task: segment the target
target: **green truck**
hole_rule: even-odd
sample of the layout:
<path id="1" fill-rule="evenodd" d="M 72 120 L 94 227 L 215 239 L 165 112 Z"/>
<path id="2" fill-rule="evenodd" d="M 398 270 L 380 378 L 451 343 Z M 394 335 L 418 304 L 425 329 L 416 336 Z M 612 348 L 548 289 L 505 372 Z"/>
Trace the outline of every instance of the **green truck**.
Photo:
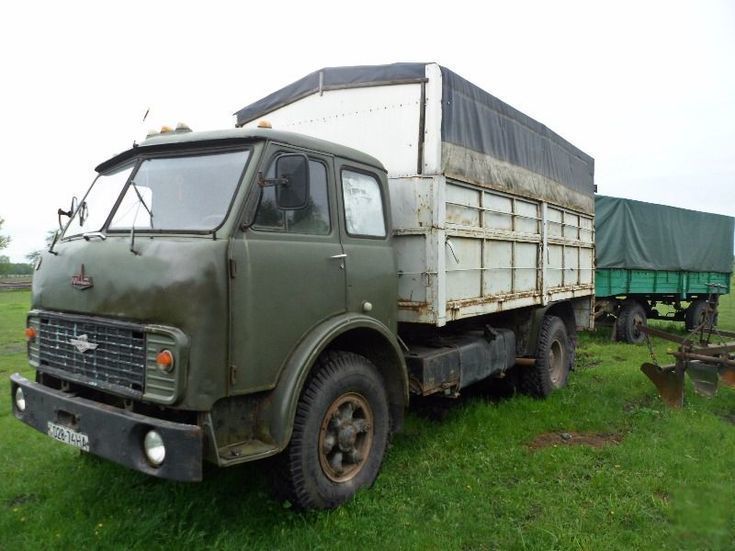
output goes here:
<path id="1" fill-rule="evenodd" d="M 563 386 L 573 365 L 577 329 L 593 326 L 593 159 L 545 127 L 437 64 L 398 64 L 385 66 L 332 68 L 319 71 L 237 112 L 237 128 L 194 133 L 184 126 L 165 130 L 100 164 L 89 192 L 58 217 L 67 217 L 59 238 L 36 265 L 26 330 L 29 360 L 36 372 L 34 382 L 14 373 L 11 378 L 14 415 L 21 421 L 63 443 L 159 478 L 201 481 L 204 461 L 222 467 L 275 456 L 275 481 L 280 494 L 301 508 L 334 508 L 376 479 L 391 433 L 400 429 L 410 396 L 457 396 L 465 387 L 488 379 L 514 377 L 523 391 L 540 398 Z"/>
<path id="2" fill-rule="evenodd" d="M 638 330 L 638 324 L 645 324 L 649 318 L 685 322 L 688 331 L 704 322 L 709 302 L 715 303 L 721 295 L 729 293 L 733 266 L 733 236 L 735 232 L 735 218 L 632 200 L 597 195 L 596 200 L 595 238 L 596 248 L 595 315 L 597 319 L 610 318 L 614 320 L 615 335 L 617 339 L 632 343 L 642 343 L 646 335 Z"/>

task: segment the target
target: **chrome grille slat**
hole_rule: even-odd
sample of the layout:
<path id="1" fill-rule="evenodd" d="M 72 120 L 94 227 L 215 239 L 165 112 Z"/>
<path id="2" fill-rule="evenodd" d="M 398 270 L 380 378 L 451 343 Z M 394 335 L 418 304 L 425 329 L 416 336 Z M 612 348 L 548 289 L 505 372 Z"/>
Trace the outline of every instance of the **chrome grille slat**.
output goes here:
<path id="1" fill-rule="evenodd" d="M 71 316 L 40 315 L 39 356 L 40 370 L 45 367 L 68 373 L 81 380 L 119 387 L 127 393 L 142 393 L 144 388 L 146 355 L 146 338 L 142 328 L 134 325 L 110 323 Z M 95 349 L 81 353 L 68 341 L 86 334 L 89 341 L 99 346 Z"/>

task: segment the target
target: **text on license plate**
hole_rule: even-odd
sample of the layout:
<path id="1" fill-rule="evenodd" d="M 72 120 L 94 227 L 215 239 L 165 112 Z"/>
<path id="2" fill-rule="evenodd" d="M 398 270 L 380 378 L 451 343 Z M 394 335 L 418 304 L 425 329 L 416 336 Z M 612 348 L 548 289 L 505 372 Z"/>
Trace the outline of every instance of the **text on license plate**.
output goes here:
<path id="1" fill-rule="evenodd" d="M 78 448 L 84 451 L 89 451 L 89 440 L 87 435 L 83 433 L 77 432 L 59 424 L 48 422 L 48 435 L 52 438 L 59 441 Z"/>

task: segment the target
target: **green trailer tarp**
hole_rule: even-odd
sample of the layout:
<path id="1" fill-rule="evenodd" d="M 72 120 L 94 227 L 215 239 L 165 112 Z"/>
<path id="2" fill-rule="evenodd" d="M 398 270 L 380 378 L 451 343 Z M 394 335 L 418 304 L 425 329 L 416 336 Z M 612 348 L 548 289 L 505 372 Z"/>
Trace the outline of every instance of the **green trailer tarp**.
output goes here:
<path id="1" fill-rule="evenodd" d="M 733 268 L 733 243 L 735 231 L 735 219 L 727 216 L 626 199 L 598 195 L 595 199 L 596 259 L 596 269 L 613 269 L 731 273 Z"/>

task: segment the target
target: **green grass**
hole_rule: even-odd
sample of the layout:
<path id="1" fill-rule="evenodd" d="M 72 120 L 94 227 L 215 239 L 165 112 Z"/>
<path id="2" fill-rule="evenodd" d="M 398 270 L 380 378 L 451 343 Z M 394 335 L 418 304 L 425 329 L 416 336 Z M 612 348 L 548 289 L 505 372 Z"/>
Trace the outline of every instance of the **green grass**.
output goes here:
<path id="1" fill-rule="evenodd" d="M 432 549 L 729 549 L 735 545 L 735 391 L 723 387 L 711 401 L 697 396 L 688 385 L 684 410 L 667 410 L 637 367 L 649 358 L 646 347 L 612 343 L 606 330 L 581 336 L 578 366 L 567 387 L 544 402 L 520 397 L 495 402 L 479 393 L 445 404 L 441 423 L 413 412 L 403 433 L 395 437 L 377 484 L 337 511 L 299 514 L 269 497 L 267 462 L 210 472 L 202 484 L 163 482 L 79 453 L 29 428 L 11 417 L 8 376 L 16 370 L 28 375 L 22 333 L 29 295 L 26 291 L 0 294 L 0 549 L 77 548 L 188 548 L 210 546 L 225 549 L 264 548 L 297 549 L 427 548 Z M 533 450 L 529 445 L 539 434 L 563 432 L 612 435 L 620 442 L 601 447 L 556 445 Z M 722 326 L 735 330 L 733 299 L 724 299 L 720 318 Z M 663 359 L 668 344 L 656 341 L 658 357 Z"/>

